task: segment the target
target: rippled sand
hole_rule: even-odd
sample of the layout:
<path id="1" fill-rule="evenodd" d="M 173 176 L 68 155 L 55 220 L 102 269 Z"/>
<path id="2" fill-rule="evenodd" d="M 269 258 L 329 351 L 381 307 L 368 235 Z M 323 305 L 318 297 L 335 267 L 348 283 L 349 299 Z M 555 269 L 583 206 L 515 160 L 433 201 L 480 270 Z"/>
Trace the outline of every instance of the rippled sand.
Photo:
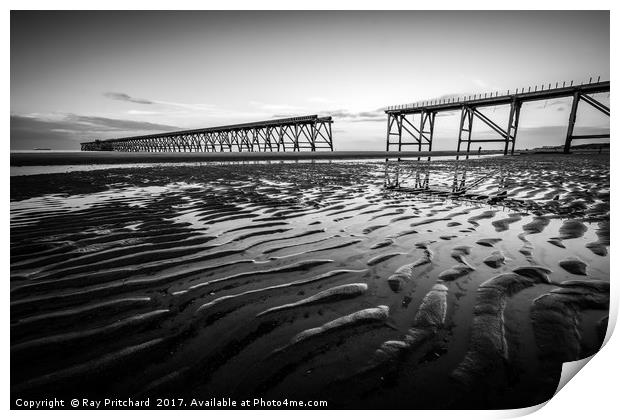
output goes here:
<path id="1" fill-rule="evenodd" d="M 609 300 L 609 156 L 530 156 L 435 162 L 235 164 L 104 170 L 11 178 L 11 383 L 14 396 L 131 396 L 325 399 L 329 408 L 500 408 L 532 406 L 549 398 L 555 390 L 563 362 L 588 356 L 598 351 L 606 330 Z"/>

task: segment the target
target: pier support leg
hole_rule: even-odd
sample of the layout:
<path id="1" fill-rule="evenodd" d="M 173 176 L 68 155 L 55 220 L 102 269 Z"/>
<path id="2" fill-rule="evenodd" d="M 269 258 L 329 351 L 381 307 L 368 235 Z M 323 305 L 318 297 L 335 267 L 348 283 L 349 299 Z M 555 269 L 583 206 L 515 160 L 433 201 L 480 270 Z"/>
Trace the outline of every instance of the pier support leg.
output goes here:
<path id="1" fill-rule="evenodd" d="M 323 127 L 325 127 L 327 131 L 327 139 L 325 139 L 329 144 L 329 150 L 334 151 L 334 141 L 332 137 L 332 123 L 330 120 L 327 124 L 323 123 Z M 319 129 L 319 134 L 321 134 L 320 130 Z"/>
<path id="2" fill-rule="evenodd" d="M 505 136 L 505 144 L 504 155 L 507 155 L 509 150 L 509 146 L 511 146 L 511 154 L 514 154 L 515 143 L 521 104 L 520 102 L 515 101 L 511 103 L 509 116 L 508 125 Z M 509 144 L 512 143 L 512 145 Z"/>
<path id="3" fill-rule="evenodd" d="M 334 151 L 333 141 L 332 132 L 332 123 L 330 119 L 327 126 L 330 150 L 330 151 Z"/>
<path id="4" fill-rule="evenodd" d="M 471 144 L 471 140 L 473 128 L 473 120 L 474 114 L 472 110 L 468 108 L 467 113 L 467 122 L 468 126 L 467 135 L 467 143 L 466 160 L 470 159 L 469 158 Z"/>
<path id="5" fill-rule="evenodd" d="M 568 124 L 567 132 L 564 149 L 564 153 L 566 154 L 570 153 L 570 148 L 573 137 L 574 125 L 575 125 L 576 117 L 580 96 L 580 92 L 576 92 L 573 96 L 573 100 L 570 114 Z"/>
<path id="6" fill-rule="evenodd" d="M 435 122 L 436 112 L 434 112 L 430 114 L 429 124 L 430 125 L 429 134 L 429 145 L 428 152 L 432 151 L 433 138 L 434 132 L 434 126 Z M 430 156 L 429 159 L 430 161 Z"/>
<path id="7" fill-rule="evenodd" d="M 512 138 L 511 155 L 514 155 L 515 146 L 517 135 L 519 120 L 520 116 L 521 102 L 517 102 L 513 105 L 515 105 L 515 112 L 512 125 L 513 125 L 512 130 Z"/>
<path id="8" fill-rule="evenodd" d="M 428 147 L 428 152 L 432 151 L 432 146 L 434 130 L 434 127 L 436 112 L 429 112 L 423 111 L 420 117 L 421 119 L 419 137 L 419 151 L 422 151 L 423 141 L 426 140 Z M 429 162 L 431 159 L 429 156 L 428 158 Z M 427 129 L 425 132 L 425 127 Z"/>
<path id="9" fill-rule="evenodd" d="M 389 152 L 390 148 L 390 142 L 391 128 L 393 120 L 393 118 L 389 113 L 387 116 L 387 125 L 386 144 L 386 152 Z"/>
<path id="10" fill-rule="evenodd" d="M 429 115 L 427 113 L 423 111 L 420 115 L 420 130 L 418 142 L 418 151 L 421 152 L 422 150 L 422 141 L 424 136 L 423 134 L 427 115 Z M 419 173 L 417 173 L 415 177 L 419 178 Z M 421 159 L 419 156 L 417 159 L 419 162 Z"/>
<path id="11" fill-rule="evenodd" d="M 316 123 L 313 123 L 310 128 L 311 130 L 311 151 L 316 151 L 316 144 L 317 130 Z"/>
<path id="12" fill-rule="evenodd" d="M 461 148 L 461 144 L 463 140 L 462 138 L 464 129 L 464 124 L 466 116 L 466 109 L 467 108 L 463 107 L 461 112 L 461 116 L 460 120 L 457 147 L 457 156 L 456 158 L 458 161 L 459 157 L 459 153 Z"/>
<path id="13" fill-rule="evenodd" d="M 473 119 L 474 115 L 472 109 L 464 106 L 462 109 L 461 116 L 457 149 L 457 161 L 458 159 L 458 152 L 460 152 L 461 147 L 461 143 L 467 142 L 467 150 L 466 159 L 468 159 L 471 145 L 471 140 L 473 125 Z M 467 133 L 467 139 L 463 138 L 464 133 Z"/>
<path id="14" fill-rule="evenodd" d="M 508 155 L 509 145 L 511 140 L 511 136 L 510 136 L 512 124 L 514 116 L 515 109 L 515 105 L 516 104 L 512 103 L 510 109 L 509 115 L 508 126 L 506 132 L 505 139 L 504 156 Z"/>
<path id="15" fill-rule="evenodd" d="M 402 121 L 405 117 L 404 115 L 400 115 L 397 119 L 398 137 L 398 150 L 399 152 L 402 151 L 402 127 L 403 123 Z"/>
<path id="16" fill-rule="evenodd" d="M 284 127 L 280 126 L 278 129 L 278 142 L 277 144 L 278 148 L 277 148 L 279 152 L 282 147 L 282 151 L 286 151 L 286 150 L 284 142 Z"/>

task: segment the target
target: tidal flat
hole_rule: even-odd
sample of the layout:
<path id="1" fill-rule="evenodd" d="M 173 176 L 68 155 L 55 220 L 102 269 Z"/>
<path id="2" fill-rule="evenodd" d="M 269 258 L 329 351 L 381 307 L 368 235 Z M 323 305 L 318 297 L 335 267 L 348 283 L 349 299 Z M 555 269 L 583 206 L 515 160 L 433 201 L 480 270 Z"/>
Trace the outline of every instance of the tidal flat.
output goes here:
<path id="1" fill-rule="evenodd" d="M 596 354 L 605 336 L 609 306 L 610 185 L 609 155 L 546 155 L 429 161 L 276 163 L 219 163 L 121 168 L 11 177 L 11 392 L 13 397 L 144 397 L 326 400 L 329 408 L 520 408 L 548 401 L 558 385 L 562 363 Z"/>

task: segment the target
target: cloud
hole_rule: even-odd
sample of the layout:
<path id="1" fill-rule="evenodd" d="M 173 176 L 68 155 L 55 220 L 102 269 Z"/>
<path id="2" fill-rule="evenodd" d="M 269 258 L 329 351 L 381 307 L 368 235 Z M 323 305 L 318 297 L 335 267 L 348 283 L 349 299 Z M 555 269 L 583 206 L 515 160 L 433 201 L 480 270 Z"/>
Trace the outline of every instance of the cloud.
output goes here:
<path id="1" fill-rule="evenodd" d="M 306 113 L 312 115 L 316 114 L 320 116 L 330 116 L 336 120 L 344 120 L 348 122 L 369 122 L 384 121 L 386 118 L 384 111 L 380 109 L 374 111 L 354 112 L 342 109 L 335 110 L 330 110 L 320 111 L 317 113 Z M 272 118 L 288 118 L 301 115 L 298 113 L 279 113 L 272 115 Z"/>
<path id="2" fill-rule="evenodd" d="M 325 111 L 324 113 L 333 117 L 334 118 L 343 118 L 341 119 L 350 118 L 355 118 L 357 114 L 349 112 L 350 111 L 344 110 L 334 110 L 332 111 Z"/>
<path id="3" fill-rule="evenodd" d="M 135 98 L 125 93 L 113 92 L 105 92 L 103 95 L 108 98 L 115 100 L 129 102 L 139 104 L 153 105 L 155 102 L 145 99 Z"/>
<path id="4" fill-rule="evenodd" d="M 462 112 L 459 110 L 455 110 L 451 111 L 444 111 L 436 114 L 437 119 L 438 118 L 451 117 L 453 116 L 458 115 Z"/>
<path id="5" fill-rule="evenodd" d="M 210 111 L 215 109 L 215 106 L 210 104 L 191 104 L 147 99 L 135 98 L 125 93 L 117 92 L 106 92 L 102 95 L 111 99 L 120 101 L 146 105 L 160 105 L 158 106 L 177 108 L 186 110 L 201 111 Z"/>
<path id="6" fill-rule="evenodd" d="M 157 101 L 152 101 L 153 104 L 179 108 L 187 110 L 200 111 L 217 112 L 217 108 L 215 105 L 207 104 L 192 104 L 172 102 L 162 101 Z"/>
<path id="7" fill-rule="evenodd" d="M 383 108 L 370 111 L 355 112 L 344 109 L 325 109 L 316 111 L 316 108 L 312 109 L 305 107 L 297 106 L 286 104 L 268 104 L 256 101 L 251 101 L 250 105 L 259 108 L 264 111 L 272 113 L 270 118 L 287 118 L 305 115 L 309 115 L 330 116 L 337 120 L 344 120 L 347 122 L 373 122 L 386 120 L 386 117 Z M 324 107 L 331 100 L 323 98 L 308 98 L 308 102 L 322 103 Z"/>
<path id="8" fill-rule="evenodd" d="M 84 116 L 72 114 L 66 114 L 64 121 L 65 124 L 69 124 L 73 130 L 87 129 L 101 131 L 166 131 L 177 130 L 180 128 L 175 126 L 147 122 L 131 120 L 106 118 L 102 117 Z"/>
<path id="9" fill-rule="evenodd" d="M 381 109 L 373 111 L 357 112 L 352 112 L 342 109 L 338 109 L 336 110 L 327 110 L 316 112 L 306 112 L 307 115 L 330 116 L 335 119 L 346 120 L 350 122 L 381 121 L 386 120 L 385 112 Z M 290 113 L 285 113 L 272 114 L 271 118 L 288 118 L 301 115 L 298 113 Z"/>
<path id="10" fill-rule="evenodd" d="M 47 116 L 33 115 L 18 115 L 14 114 L 10 116 L 11 149 L 23 149 L 35 147 L 70 148 L 75 148 L 77 142 L 91 140 L 95 138 L 116 137 L 139 134 L 146 132 L 171 131 L 179 130 L 179 127 L 142 121 L 129 120 L 71 114 L 64 114 Z"/>
<path id="11" fill-rule="evenodd" d="M 127 111 L 127 114 L 134 115 L 160 115 L 164 113 L 162 111 L 138 110 L 136 110 L 132 109 Z"/>
<path id="12" fill-rule="evenodd" d="M 350 122 L 367 122 L 382 121 L 387 120 L 383 109 L 379 109 L 371 111 L 356 112 L 352 112 L 347 110 L 341 109 L 326 111 L 321 111 L 319 115 L 329 115 L 336 119 L 340 119 L 347 120 Z"/>

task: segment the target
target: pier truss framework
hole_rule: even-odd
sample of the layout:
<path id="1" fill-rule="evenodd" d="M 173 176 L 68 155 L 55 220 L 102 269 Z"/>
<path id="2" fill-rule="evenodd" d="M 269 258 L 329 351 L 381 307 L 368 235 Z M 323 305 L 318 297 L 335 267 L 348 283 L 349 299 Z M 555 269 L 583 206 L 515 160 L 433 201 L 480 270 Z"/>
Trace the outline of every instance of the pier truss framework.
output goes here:
<path id="1" fill-rule="evenodd" d="M 332 117 L 305 116 L 257 122 L 199 129 L 103 140 L 81 143 L 81 150 L 86 151 L 158 152 L 195 152 L 292 151 L 316 151 L 320 149 L 333 150 L 332 125 Z"/>
<path id="2" fill-rule="evenodd" d="M 551 84 L 539 87 L 518 89 L 513 92 L 508 91 L 502 95 L 497 92 L 470 96 L 430 101 L 425 101 L 418 103 L 389 107 L 384 111 L 387 115 L 387 128 L 386 151 L 397 151 L 411 150 L 412 146 L 419 151 L 432 149 L 436 115 L 440 112 L 453 111 L 461 111 L 456 151 L 460 152 L 462 147 L 466 147 L 467 154 L 469 154 L 472 143 L 503 143 L 503 151 L 505 155 L 514 153 L 522 103 L 545 100 L 572 96 L 572 102 L 564 148 L 564 153 L 569 153 L 573 140 L 604 138 L 610 138 L 610 133 L 578 135 L 573 135 L 579 103 L 582 101 L 608 116 L 610 115 L 610 108 L 592 97 L 592 94 L 610 92 L 610 82 L 595 82 L 591 80 L 586 84 L 576 85 L 564 83 L 560 86 L 558 82 L 553 88 Z M 500 125 L 483 112 L 484 108 L 493 107 L 506 104 L 510 107 L 508 121 L 504 127 Z M 479 120 L 496 133 L 499 138 L 472 138 L 474 120 Z"/>

